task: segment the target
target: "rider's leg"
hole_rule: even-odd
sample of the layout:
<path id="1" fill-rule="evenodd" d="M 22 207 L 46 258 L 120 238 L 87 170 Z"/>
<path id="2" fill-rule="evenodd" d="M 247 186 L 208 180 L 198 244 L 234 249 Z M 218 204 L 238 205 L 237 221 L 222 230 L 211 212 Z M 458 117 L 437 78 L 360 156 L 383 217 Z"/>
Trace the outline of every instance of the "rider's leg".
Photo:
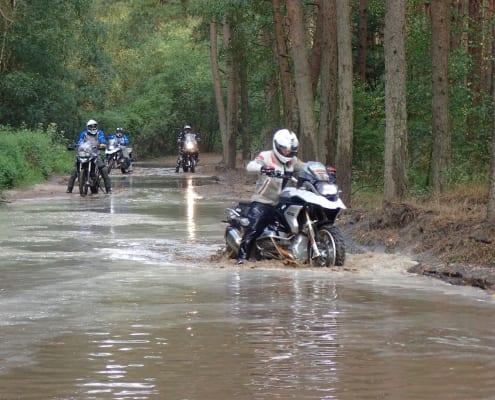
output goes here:
<path id="1" fill-rule="evenodd" d="M 101 158 L 98 158 L 98 161 L 97 166 L 99 169 L 100 173 L 103 178 L 106 191 L 106 193 L 110 193 L 112 192 L 111 181 L 108 172 L 108 170 L 105 164 Z"/>
<path id="2" fill-rule="evenodd" d="M 272 218 L 274 210 L 273 211 L 273 206 L 257 202 L 253 202 L 250 206 L 247 217 L 249 219 L 250 223 L 246 229 L 243 238 L 242 238 L 238 254 L 238 263 L 242 263 L 249 259 L 253 247 L 256 240 L 270 222 Z"/>
<path id="3" fill-rule="evenodd" d="M 179 152 L 179 153 L 176 164 L 175 172 L 177 173 L 179 172 L 181 157 L 181 152 Z"/>
<path id="4" fill-rule="evenodd" d="M 68 193 L 72 193 L 75 181 L 77 178 L 78 171 L 77 168 L 77 164 L 76 166 L 73 170 L 69 178 L 68 184 L 66 192 Z"/>

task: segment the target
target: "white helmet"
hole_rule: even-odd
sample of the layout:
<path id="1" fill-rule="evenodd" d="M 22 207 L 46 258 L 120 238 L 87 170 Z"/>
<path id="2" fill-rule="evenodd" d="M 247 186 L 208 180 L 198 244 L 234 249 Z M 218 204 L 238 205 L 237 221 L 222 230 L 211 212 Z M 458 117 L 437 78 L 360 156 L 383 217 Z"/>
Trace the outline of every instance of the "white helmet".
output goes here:
<path id="1" fill-rule="evenodd" d="M 191 130 L 192 129 L 191 126 L 187 125 L 185 125 L 183 129 L 186 130 Z"/>
<path id="2" fill-rule="evenodd" d="M 287 129 L 282 129 L 275 132 L 273 139 L 273 150 L 276 156 L 281 162 L 285 164 L 292 160 L 297 154 L 299 143 L 296 134 L 292 132 Z"/>
<path id="3" fill-rule="evenodd" d="M 98 125 L 97 121 L 91 119 L 86 123 L 88 133 L 94 135 L 97 133 L 97 129 Z"/>

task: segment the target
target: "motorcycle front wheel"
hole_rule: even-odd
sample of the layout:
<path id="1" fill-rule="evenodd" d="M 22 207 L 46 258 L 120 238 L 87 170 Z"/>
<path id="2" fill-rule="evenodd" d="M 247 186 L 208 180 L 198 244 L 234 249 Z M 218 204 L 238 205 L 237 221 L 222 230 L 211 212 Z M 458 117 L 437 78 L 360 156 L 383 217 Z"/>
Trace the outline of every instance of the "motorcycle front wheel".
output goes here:
<path id="1" fill-rule="evenodd" d="M 314 256 L 314 251 L 311 245 L 309 251 L 310 257 L 310 263 L 312 267 L 320 267 L 343 266 L 345 261 L 345 244 L 343 236 L 339 228 L 335 226 L 325 226 L 316 231 L 316 244 L 320 253 L 320 256 Z"/>
<path id="2" fill-rule="evenodd" d="M 108 164 L 108 172 L 110 175 L 111 170 L 114 168 L 115 164 L 115 160 L 113 157 L 109 159 Z"/>
<path id="3" fill-rule="evenodd" d="M 78 176 L 79 189 L 80 195 L 84 197 L 85 196 L 88 194 L 88 187 L 86 183 L 87 181 L 87 173 L 88 173 L 87 169 L 81 169 Z"/>

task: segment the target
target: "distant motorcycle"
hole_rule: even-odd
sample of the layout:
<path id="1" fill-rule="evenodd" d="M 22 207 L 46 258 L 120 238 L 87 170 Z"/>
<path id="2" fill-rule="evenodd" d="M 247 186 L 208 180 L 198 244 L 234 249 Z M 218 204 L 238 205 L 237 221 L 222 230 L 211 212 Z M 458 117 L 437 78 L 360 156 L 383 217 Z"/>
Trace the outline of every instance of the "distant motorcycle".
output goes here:
<path id="1" fill-rule="evenodd" d="M 182 149 L 179 158 L 179 166 L 183 168 L 183 172 L 189 172 L 194 173 L 198 161 L 199 151 L 198 143 L 196 137 L 195 133 L 186 133 L 184 136 L 184 140 Z"/>
<path id="2" fill-rule="evenodd" d="M 99 156 L 98 148 L 88 142 L 85 142 L 78 146 L 76 155 L 79 190 L 81 196 L 86 196 L 89 190 L 92 194 L 96 194 L 100 188 L 103 189 L 101 185 L 101 177 L 99 169 L 97 166 L 97 160 Z"/>
<path id="3" fill-rule="evenodd" d="M 109 174 L 113 168 L 119 168 L 123 174 L 128 173 L 131 165 L 131 160 L 130 155 L 133 149 L 119 144 L 115 138 L 108 140 L 108 144 L 105 152 L 105 156 L 108 170 Z"/>
<path id="4" fill-rule="evenodd" d="M 280 201 L 275 207 L 276 211 L 273 222 L 266 227 L 260 236 L 256 239 L 254 251 L 257 259 L 275 259 L 284 260 L 297 265 L 309 262 L 311 266 L 323 267 L 342 266 L 345 260 L 345 243 L 341 231 L 334 224 L 339 211 L 346 208 L 339 196 L 339 191 L 333 174 L 328 173 L 325 166 L 318 162 L 308 162 L 304 170 L 299 173 L 297 179 L 290 174 L 270 173 L 271 178 L 289 180 L 296 183 L 296 187 L 287 187 L 281 192 Z M 227 208 L 225 239 L 228 252 L 231 257 L 236 258 L 245 229 L 250 223 L 247 214 L 250 203 L 241 202 L 234 208 Z"/>

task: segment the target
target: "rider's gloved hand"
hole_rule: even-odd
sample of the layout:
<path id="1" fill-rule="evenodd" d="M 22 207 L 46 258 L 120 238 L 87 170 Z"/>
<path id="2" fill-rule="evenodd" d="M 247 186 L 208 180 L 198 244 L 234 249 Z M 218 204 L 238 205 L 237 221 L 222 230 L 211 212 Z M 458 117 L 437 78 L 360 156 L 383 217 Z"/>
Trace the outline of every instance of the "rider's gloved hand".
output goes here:
<path id="1" fill-rule="evenodd" d="M 269 176 L 274 176 L 275 172 L 275 168 L 270 166 L 262 166 L 261 169 L 261 173 L 266 175 Z"/>

